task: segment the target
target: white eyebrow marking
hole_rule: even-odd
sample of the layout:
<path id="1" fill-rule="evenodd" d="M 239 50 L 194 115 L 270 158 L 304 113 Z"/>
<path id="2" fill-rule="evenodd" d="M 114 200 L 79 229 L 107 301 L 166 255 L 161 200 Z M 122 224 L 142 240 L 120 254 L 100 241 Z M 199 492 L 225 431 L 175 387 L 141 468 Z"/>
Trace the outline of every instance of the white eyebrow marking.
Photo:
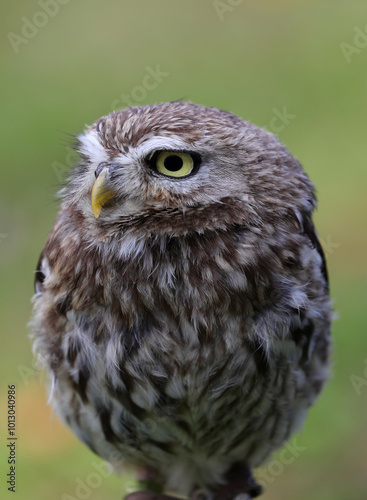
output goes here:
<path id="1" fill-rule="evenodd" d="M 80 150 L 82 154 L 83 154 L 98 164 L 104 161 L 107 161 L 109 157 L 107 151 L 101 143 L 99 139 L 98 133 L 94 130 L 88 131 L 85 134 L 78 136 L 80 143 Z"/>
<path id="2" fill-rule="evenodd" d="M 168 136 L 153 136 L 146 140 L 135 148 L 134 147 L 134 152 L 140 157 L 144 157 L 148 156 L 156 150 L 162 149 L 163 150 L 188 150 L 193 149 L 191 142 L 185 141 L 182 137 L 175 135 Z"/>

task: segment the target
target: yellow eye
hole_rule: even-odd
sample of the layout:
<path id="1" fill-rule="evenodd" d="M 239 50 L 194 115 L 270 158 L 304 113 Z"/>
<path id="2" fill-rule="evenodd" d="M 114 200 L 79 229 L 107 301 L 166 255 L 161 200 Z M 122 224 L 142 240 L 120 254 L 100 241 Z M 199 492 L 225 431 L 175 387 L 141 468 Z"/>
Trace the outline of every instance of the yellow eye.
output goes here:
<path id="1" fill-rule="evenodd" d="M 194 167 L 194 161 L 191 155 L 187 153 L 170 151 L 164 151 L 159 153 L 156 159 L 156 168 L 158 172 L 167 176 L 174 177 L 183 177 L 189 175 L 193 171 Z"/>

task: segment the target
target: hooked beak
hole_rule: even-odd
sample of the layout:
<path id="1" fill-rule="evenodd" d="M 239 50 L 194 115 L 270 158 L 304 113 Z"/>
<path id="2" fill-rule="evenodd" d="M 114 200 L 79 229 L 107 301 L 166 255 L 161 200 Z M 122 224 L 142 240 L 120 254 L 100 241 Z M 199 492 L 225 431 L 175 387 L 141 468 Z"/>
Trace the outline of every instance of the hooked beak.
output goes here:
<path id="1" fill-rule="evenodd" d="M 93 186 L 91 196 L 91 202 L 92 208 L 95 218 L 99 217 L 101 210 L 106 203 L 115 196 L 115 192 L 109 181 L 108 176 L 108 169 L 104 168 L 100 173 L 97 178 Z"/>

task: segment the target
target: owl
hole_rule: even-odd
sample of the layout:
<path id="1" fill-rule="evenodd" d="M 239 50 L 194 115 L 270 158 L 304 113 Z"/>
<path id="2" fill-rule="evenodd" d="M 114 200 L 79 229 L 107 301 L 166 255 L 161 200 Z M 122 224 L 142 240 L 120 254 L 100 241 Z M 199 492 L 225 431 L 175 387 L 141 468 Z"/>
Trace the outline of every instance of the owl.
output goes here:
<path id="1" fill-rule="evenodd" d="M 256 497 L 262 492 L 251 471 L 261 464 L 299 428 L 328 377 L 331 311 L 325 258 L 311 218 L 316 202 L 313 186 L 299 163 L 272 134 L 225 111 L 185 102 L 169 102 L 164 104 L 133 107 L 100 118 L 76 139 L 81 158 L 61 192 L 61 207 L 37 266 L 32 325 L 35 349 L 49 374 L 53 406 L 60 417 L 89 448 L 119 469 L 134 469 L 139 481 L 137 490 L 126 497 L 130 500 L 168 500 L 177 495 L 215 500 Z"/>

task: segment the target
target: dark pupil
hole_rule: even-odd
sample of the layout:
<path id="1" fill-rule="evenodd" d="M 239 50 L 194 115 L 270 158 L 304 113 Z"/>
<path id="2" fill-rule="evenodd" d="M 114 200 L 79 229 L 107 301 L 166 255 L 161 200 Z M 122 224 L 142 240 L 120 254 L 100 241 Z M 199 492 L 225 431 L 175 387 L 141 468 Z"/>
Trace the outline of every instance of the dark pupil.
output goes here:
<path id="1" fill-rule="evenodd" d="M 164 165 L 167 170 L 175 172 L 181 169 L 183 165 L 183 161 L 181 157 L 177 155 L 171 155 L 166 157 L 164 161 Z"/>

